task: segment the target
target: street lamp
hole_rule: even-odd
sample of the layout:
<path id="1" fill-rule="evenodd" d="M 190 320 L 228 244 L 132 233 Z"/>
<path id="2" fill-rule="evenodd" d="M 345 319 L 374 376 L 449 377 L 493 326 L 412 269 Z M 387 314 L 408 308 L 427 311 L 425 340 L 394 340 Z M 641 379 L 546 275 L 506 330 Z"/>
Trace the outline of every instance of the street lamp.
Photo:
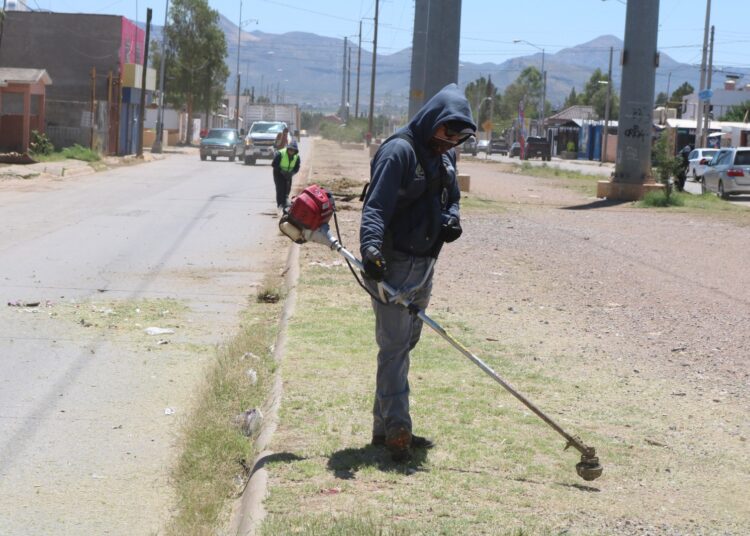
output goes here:
<path id="1" fill-rule="evenodd" d="M 249 19 L 242 22 L 242 0 L 240 0 L 240 9 L 238 23 L 238 32 L 237 55 L 237 72 L 236 95 L 235 120 L 235 129 L 239 130 L 240 85 L 240 58 L 241 36 L 243 25 L 252 22 L 258 23 L 258 19 Z"/>
<path id="2" fill-rule="evenodd" d="M 544 67 L 545 57 L 545 49 L 535 44 L 525 40 L 521 39 L 514 39 L 513 44 L 524 43 L 533 47 L 541 51 L 542 53 L 541 67 L 541 71 L 543 82 L 543 90 L 541 106 L 541 119 L 543 135 L 546 137 L 546 132 L 544 132 L 545 122 L 546 85 L 546 72 Z"/>
<path id="3" fill-rule="evenodd" d="M 164 104 L 164 76 L 165 78 L 166 35 L 169 7 L 169 0 L 166 0 L 165 13 L 165 22 L 162 31 L 162 43 L 161 50 L 160 73 L 159 104 L 157 116 L 156 134 L 154 142 L 151 149 L 152 153 L 162 153 L 163 124 Z"/>

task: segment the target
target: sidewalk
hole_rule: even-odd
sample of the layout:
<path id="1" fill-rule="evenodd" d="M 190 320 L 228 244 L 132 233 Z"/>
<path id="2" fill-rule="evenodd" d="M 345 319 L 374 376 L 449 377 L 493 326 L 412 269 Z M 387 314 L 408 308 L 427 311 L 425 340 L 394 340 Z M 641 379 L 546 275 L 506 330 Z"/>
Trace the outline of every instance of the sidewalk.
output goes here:
<path id="1" fill-rule="evenodd" d="M 0 165 L 0 180 L 7 179 L 61 178 L 65 178 L 89 175 L 101 171 L 121 166 L 147 162 L 168 158 L 168 154 L 187 154 L 198 151 L 196 147 L 167 147 L 162 154 L 151 154 L 150 149 L 144 150 L 143 159 L 138 159 L 135 155 L 115 156 L 103 156 L 98 162 L 90 162 L 74 159 L 69 159 L 21 165 L 20 164 Z"/>

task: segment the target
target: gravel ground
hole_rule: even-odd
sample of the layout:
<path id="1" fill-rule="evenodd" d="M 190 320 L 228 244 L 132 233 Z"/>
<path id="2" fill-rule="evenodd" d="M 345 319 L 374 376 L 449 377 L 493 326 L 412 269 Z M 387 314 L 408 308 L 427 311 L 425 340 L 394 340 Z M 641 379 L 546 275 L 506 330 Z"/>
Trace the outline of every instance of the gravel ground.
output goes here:
<path id="1" fill-rule="evenodd" d="M 591 512 L 576 504 L 546 505 L 542 512 L 577 512 L 582 516 L 578 528 L 589 527 L 594 534 L 750 534 L 750 461 L 748 411 L 750 407 L 750 366 L 748 362 L 750 298 L 747 288 L 750 251 L 747 247 L 750 216 L 635 208 L 630 204 L 606 204 L 567 188 L 560 181 L 500 172 L 499 165 L 468 160 L 459 164 L 461 172 L 471 174 L 471 196 L 498 201 L 488 208 L 464 209 L 462 239 L 444 249 L 438 267 L 431 313 L 467 322 L 478 337 L 500 341 L 536 368 L 541 363 L 547 373 L 581 389 L 574 397 L 564 393 L 548 392 L 542 405 L 566 426 L 593 431 L 627 452 L 623 457 L 599 450 L 605 469 L 598 498 L 585 498 Z M 317 141 L 315 161 L 328 163 L 311 176 L 312 182 L 324 177 L 360 181 L 367 176 L 367 155 L 338 150 L 333 143 Z M 349 249 L 353 250 L 358 212 L 345 213 Z M 359 210 L 358 202 L 341 208 Z"/>

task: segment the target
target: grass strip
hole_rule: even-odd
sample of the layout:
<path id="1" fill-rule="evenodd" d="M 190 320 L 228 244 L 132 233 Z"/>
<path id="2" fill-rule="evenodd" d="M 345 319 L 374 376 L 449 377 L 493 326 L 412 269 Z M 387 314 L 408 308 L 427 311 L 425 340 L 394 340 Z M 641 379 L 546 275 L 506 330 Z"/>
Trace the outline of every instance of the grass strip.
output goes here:
<path id="1" fill-rule="evenodd" d="M 249 476 L 250 466 L 256 454 L 252 440 L 243 435 L 233 418 L 247 409 L 261 408 L 271 386 L 276 365 L 272 356 L 272 346 L 276 335 L 282 302 L 264 299 L 279 292 L 272 287 L 260 290 L 257 300 L 242 314 L 241 329 L 237 336 L 227 344 L 216 347 L 216 360 L 199 392 L 196 405 L 185 423 L 180 458 L 173 473 L 173 480 L 177 498 L 177 512 L 167 528 L 167 535 L 213 535 L 227 520 L 229 502 L 241 494 Z"/>

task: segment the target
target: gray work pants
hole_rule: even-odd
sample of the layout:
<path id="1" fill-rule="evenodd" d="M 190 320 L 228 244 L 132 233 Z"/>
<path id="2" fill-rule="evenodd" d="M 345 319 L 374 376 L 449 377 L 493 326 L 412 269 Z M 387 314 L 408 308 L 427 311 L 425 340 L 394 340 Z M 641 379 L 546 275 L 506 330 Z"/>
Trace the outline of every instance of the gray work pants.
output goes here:
<path id="1" fill-rule="evenodd" d="M 412 315 L 404 307 L 394 304 L 386 305 L 373 298 L 372 302 L 376 323 L 376 340 L 379 349 L 377 360 L 376 390 L 373 411 L 373 435 L 384 435 L 403 426 L 411 432 L 412 426 L 409 410 L 409 389 L 408 376 L 411 351 L 419 340 L 423 323 L 416 315 Z M 431 257 L 413 257 L 395 252 L 386 262 L 387 269 L 386 282 L 396 289 L 405 289 L 412 288 L 424 280 L 426 271 L 430 268 Z M 428 306 L 432 285 L 432 273 L 430 273 L 423 286 L 410 297 L 415 305 L 422 309 Z M 376 283 L 366 279 L 368 287 L 376 293 Z"/>

